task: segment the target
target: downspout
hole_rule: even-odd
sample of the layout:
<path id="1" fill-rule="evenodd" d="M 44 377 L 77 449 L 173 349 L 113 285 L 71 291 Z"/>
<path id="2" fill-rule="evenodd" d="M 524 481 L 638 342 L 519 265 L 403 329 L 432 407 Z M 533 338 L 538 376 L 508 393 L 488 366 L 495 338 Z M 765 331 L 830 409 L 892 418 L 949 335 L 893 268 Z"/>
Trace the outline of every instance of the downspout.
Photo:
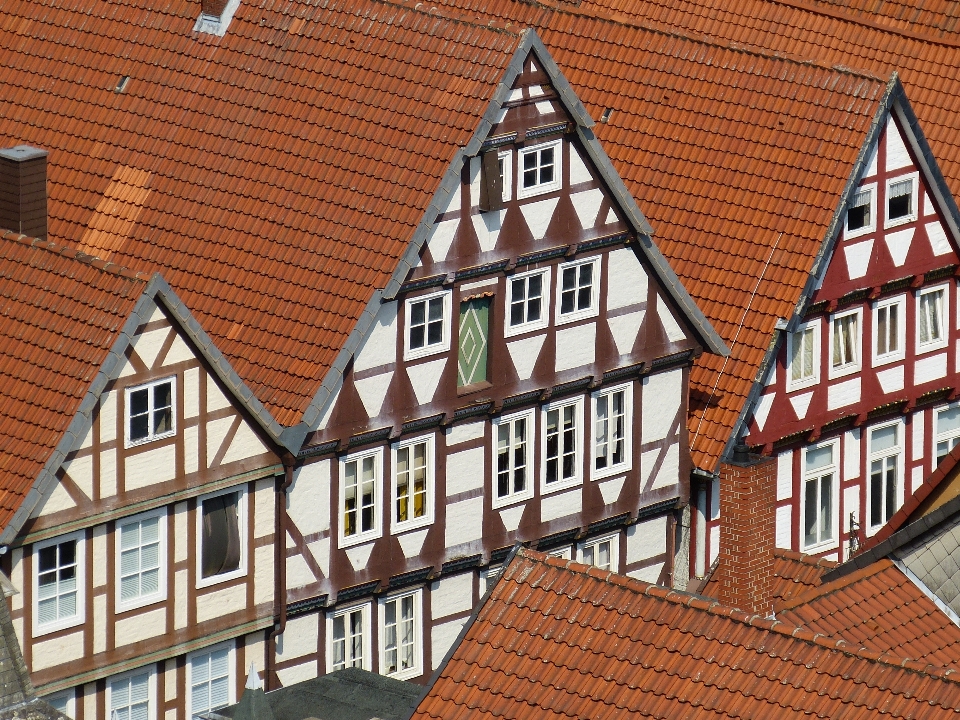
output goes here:
<path id="1" fill-rule="evenodd" d="M 295 458 L 287 452 L 282 458 L 284 470 L 283 480 L 279 479 L 276 493 L 277 537 L 274 544 L 275 552 L 275 564 L 274 609 L 275 625 L 269 636 L 266 657 L 265 687 L 267 691 L 275 689 L 274 680 L 276 661 L 276 640 L 285 632 L 286 618 L 286 543 L 287 527 L 286 494 L 293 481 L 293 474 Z"/>
<path id="2" fill-rule="evenodd" d="M 666 564 L 667 570 L 665 587 L 670 588 L 674 588 L 676 541 L 677 523 L 677 510 L 675 510 L 668 515 L 666 542 L 667 540 L 667 553 Z"/>

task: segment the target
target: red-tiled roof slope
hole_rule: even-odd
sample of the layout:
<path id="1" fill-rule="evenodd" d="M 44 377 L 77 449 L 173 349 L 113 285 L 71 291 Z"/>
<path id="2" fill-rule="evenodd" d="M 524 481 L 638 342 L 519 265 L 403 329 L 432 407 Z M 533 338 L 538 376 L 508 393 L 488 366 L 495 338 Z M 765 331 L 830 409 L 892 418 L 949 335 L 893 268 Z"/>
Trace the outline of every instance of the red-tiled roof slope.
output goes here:
<path id="1" fill-rule="evenodd" d="M 521 549 L 479 610 L 412 717 L 417 718 L 593 718 L 616 717 L 752 718 L 793 717 L 858 718 L 954 717 L 960 704 L 960 686 L 952 671 L 929 667 L 922 673 L 918 663 L 860 649 L 851 644 L 628 578 Z"/>
<path id="2" fill-rule="evenodd" d="M 863 569 L 796 597 L 774 609 L 776 617 L 783 622 L 842 639 L 878 652 L 885 652 L 940 666 L 960 669 L 960 628 L 916 585 L 888 559 L 883 559 Z"/>
<path id="3" fill-rule="evenodd" d="M 772 599 L 775 607 L 788 600 L 819 586 L 823 575 L 838 566 L 837 562 L 777 547 L 774 551 L 774 577 L 772 587 Z M 711 570 L 710 574 L 697 592 L 705 597 L 716 598 L 719 594 L 721 568 L 716 564 Z"/>
<path id="4" fill-rule="evenodd" d="M 770 342 L 777 318 L 791 316 L 877 110 L 890 72 L 871 76 L 789 59 L 636 24 L 592 4 L 589 10 L 559 1 L 556 8 L 515 0 L 446 0 L 464 13 L 535 26 L 593 118 L 612 108 L 610 119 L 593 130 L 655 231 L 655 241 L 710 322 L 731 349 L 730 358 L 702 355 L 691 374 L 689 431 L 694 464 L 713 471 L 739 415 Z"/>
<path id="5" fill-rule="evenodd" d="M 338 3 L 242 2 L 224 38 L 192 33 L 201 3 L 131 0 L 5 0 L 0 15 L 0 93 L 3 103 L 0 143 L 36 145 L 50 151 L 50 235 L 110 260 L 144 270 L 159 270 L 246 383 L 282 426 L 297 424 L 375 289 L 384 287 L 456 152 L 471 139 L 520 40 L 519 33 L 442 18 L 411 3 L 347 0 Z"/>
<path id="6" fill-rule="evenodd" d="M 81 403 L 135 305 L 146 289 L 146 277 L 45 241 L 28 238 L 9 232 L 0 233 L 0 449 L 0 527 L 4 527 L 31 487 L 77 413 Z"/>
<path id="7" fill-rule="evenodd" d="M 875 24 L 904 33 L 923 33 L 935 38 L 956 40 L 960 35 L 960 6 L 953 0 L 925 0 L 921 2 L 914 0 L 884 0 L 880 3 L 873 0 L 816 0 L 811 4 L 828 12 L 836 12 L 846 14 L 868 23 Z"/>

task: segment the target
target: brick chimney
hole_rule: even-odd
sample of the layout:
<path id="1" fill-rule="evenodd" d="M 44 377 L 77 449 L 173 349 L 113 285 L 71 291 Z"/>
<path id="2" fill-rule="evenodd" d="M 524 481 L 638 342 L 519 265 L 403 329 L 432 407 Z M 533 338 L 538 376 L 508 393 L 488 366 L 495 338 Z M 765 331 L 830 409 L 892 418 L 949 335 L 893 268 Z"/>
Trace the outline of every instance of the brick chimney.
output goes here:
<path id="1" fill-rule="evenodd" d="M 720 580 L 719 601 L 747 612 L 768 616 L 773 612 L 772 594 L 774 565 L 776 476 L 777 464 L 775 459 L 750 456 L 745 446 L 737 446 L 732 462 L 720 464 L 720 509 L 721 513 L 718 576 Z"/>
<path id="2" fill-rule="evenodd" d="M 24 145 L 20 145 L 10 148 L 0 149 L 0 228 L 15 231 L 31 237 L 46 238 L 47 232 L 47 200 L 46 173 L 47 151 Z"/>
<path id="3" fill-rule="evenodd" d="M 220 18 L 222 15 L 228 3 L 228 0 L 201 0 L 201 13 L 206 16 Z"/>

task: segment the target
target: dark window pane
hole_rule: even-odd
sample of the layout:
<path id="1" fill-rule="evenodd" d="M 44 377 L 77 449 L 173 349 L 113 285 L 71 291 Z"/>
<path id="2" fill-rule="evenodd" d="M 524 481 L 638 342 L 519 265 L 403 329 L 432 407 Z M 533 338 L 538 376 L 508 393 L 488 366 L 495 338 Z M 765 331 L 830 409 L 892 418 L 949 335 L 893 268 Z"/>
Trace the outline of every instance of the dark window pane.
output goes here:
<path id="1" fill-rule="evenodd" d="M 168 382 L 154 386 L 154 408 L 168 407 L 172 405 L 171 400 L 172 388 L 172 384 Z"/>
<path id="2" fill-rule="evenodd" d="M 40 572 L 45 572 L 56 568 L 57 564 L 57 546 L 49 546 L 40 550 L 38 554 L 38 566 Z"/>
<path id="3" fill-rule="evenodd" d="M 143 414 L 148 411 L 148 389 L 142 389 L 130 392 L 130 415 L 136 415 Z"/>
<path id="4" fill-rule="evenodd" d="M 62 543 L 58 545 L 60 558 L 60 565 L 73 564 L 76 560 L 75 556 L 76 554 L 76 545 L 75 541 L 67 541 L 69 542 Z"/>
<path id="5" fill-rule="evenodd" d="M 443 326 L 442 322 L 432 322 L 428 324 L 427 343 L 430 345 L 438 344 L 442 342 Z"/>
<path id="6" fill-rule="evenodd" d="M 410 345 L 412 349 L 423 347 L 425 338 L 425 327 L 422 325 L 410 329 Z"/>
<path id="7" fill-rule="evenodd" d="M 240 543 L 238 517 L 239 493 L 229 493 L 202 501 L 202 537 L 201 542 L 202 578 L 234 571 L 239 568 L 240 556 Z"/>
<path id="8" fill-rule="evenodd" d="M 443 316 L 443 298 L 434 298 L 429 301 L 429 320 L 431 321 L 442 320 Z"/>
<path id="9" fill-rule="evenodd" d="M 155 411 L 154 416 L 154 434 L 161 434 L 167 432 L 172 428 L 172 412 L 170 408 L 167 408 Z"/>
<path id="10" fill-rule="evenodd" d="M 423 324 L 425 320 L 426 307 L 424 302 L 418 302 L 411 305 L 411 323 L 416 324 Z"/>
<path id="11" fill-rule="evenodd" d="M 889 198 L 888 205 L 888 218 L 895 219 L 906 216 L 910 214 L 910 205 L 911 195 L 903 195 Z"/>
<path id="12" fill-rule="evenodd" d="M 847 214 L 847 226 L 848 230 L 856 230 L 865 227 L 869 224 L 869 205 L 861 205 L 861 206 L 849 208 Z"/>
<path id="13" fill-rule="evenodd" d="M 131 417 L 130 424 L 130 440 L 136 440 L 147 437 L 149 433 L 149 418 L 147 414 L 135 417 Z"/>

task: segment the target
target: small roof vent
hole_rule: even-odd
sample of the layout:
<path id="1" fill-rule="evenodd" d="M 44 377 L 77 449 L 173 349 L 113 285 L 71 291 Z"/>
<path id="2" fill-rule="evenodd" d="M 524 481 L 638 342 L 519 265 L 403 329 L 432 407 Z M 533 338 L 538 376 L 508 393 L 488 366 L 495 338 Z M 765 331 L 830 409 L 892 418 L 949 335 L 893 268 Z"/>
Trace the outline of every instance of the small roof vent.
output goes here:
<path id="1" fill-rule="evenodd" d="M 194 32 L 216 35 L 222 37 L 225 33 L 240 3 L 240 0 L 201 0 L 201 13 L 194 27 Z"/>

